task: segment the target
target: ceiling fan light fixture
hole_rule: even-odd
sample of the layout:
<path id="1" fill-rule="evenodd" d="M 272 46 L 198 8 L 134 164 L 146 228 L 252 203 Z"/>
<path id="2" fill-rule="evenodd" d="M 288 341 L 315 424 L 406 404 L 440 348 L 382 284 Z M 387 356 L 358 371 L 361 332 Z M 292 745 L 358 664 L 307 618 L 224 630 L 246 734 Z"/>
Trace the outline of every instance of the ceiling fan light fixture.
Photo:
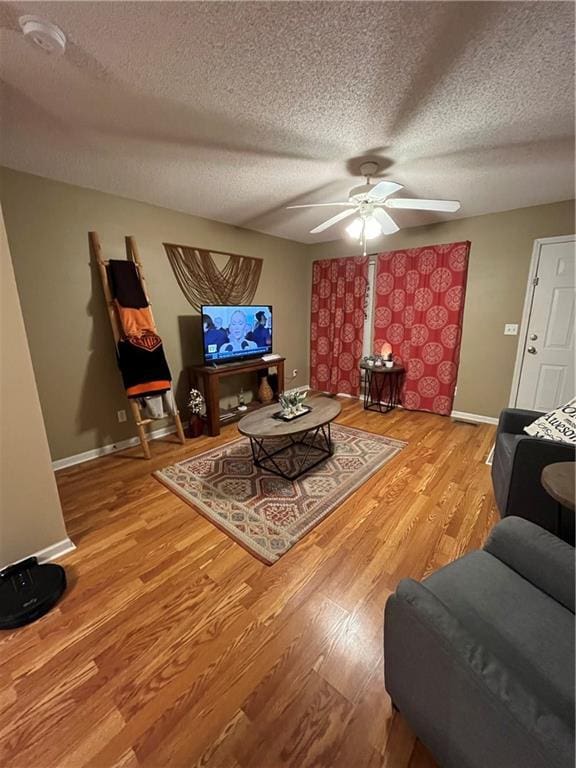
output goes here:
<path id="1" fill-rule="evenodd" d="M 382 229 L 378 221 L 371 216 L 362 217 L 358 216 L 345 228 L 347 233 L 353 240 L 360 240 L 363 238 L 366 240 L 370 240 L 379 237 L 382 233 Z"/>
<path id="2" fill-rule="evenodd" d="M 344 218 L 353 217 L 345 230 L 350 238 L 360 242 L 366 255 L 366 242 L 384 235 L 392 235 L 400 230 L 392 216 L 384 208 L 420 211 L 433 211 L 451 213 L 457 212 L 461 206 L 460 201 L 416 198 L 395 198 L 390 196 L 403 189 L 403 185 L 387 179 L 382 180 L 373 186 L 370 182 L 371 177 L 377 170 L 369 162 L 360 167 L 366 178 L 366 183 L 352 188 L 349 192 L 348 201 L 336 201 L 328 203 L 307 203 L 288 206 L 288 208 L 310 208 L 328 206 L 342 207 L 345 209 L 327 219 L 310 230 L 310 234 L 318 234 L 341 222 Z"/>
<path id="3" fill-rule="evenodd" d="M 360 238 L 362 230 L 362 220 L 360 217 L 356 217 L 346 228 L 345 230 L 348 235 L 351 239 L 357 240 Z"/>

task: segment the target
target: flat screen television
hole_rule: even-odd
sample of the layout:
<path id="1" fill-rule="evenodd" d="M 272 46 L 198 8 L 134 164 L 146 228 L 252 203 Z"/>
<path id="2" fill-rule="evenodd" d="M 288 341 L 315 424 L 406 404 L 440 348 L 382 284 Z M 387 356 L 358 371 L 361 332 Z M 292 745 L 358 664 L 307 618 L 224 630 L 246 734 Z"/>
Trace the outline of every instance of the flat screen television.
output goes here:
<path id="1" fill-rule="evenodd" d="M 230 305 L 202 305 L 201 310 L 204 361 L 206 365 L 228 363 L 261 356 L 272 352 L 272 306 L 267 305 L 234 306 Z"/>

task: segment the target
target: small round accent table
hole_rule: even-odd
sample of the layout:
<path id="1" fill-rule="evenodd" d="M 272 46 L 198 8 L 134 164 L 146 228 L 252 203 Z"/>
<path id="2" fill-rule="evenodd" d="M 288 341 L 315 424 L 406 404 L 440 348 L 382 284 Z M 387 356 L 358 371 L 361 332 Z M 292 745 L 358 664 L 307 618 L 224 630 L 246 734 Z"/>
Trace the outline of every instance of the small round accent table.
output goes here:
<path id="1" fill-rule="evenodd" d="M 364 375 L 364 409 L 377 411 L 381 413 L 387 413 L 400 404 L 400 396 L 402 380 L 405 370 L 403 366 L 395 365 L 391 367 L 369 365 L 365 363 L 360 363 L 360 368 Z"/>
<path id="2" fill-rule="evenodd" d="M 576 462 L 560 462 L 548 465 L 541 471 L 541 484 L 547 492 L 558 503 L 557 536 L 574 545 L 574 522 L 576 479 Z M 567 520 L 566 513 L 571 514 L 571 521 Z"/>
<path id="3" fill-rule="evenodd" d="M 320 396 L 307 399 L 304 404 L 310 407 L 310 412 L 286 422 L 278 417 L 281 408 L 278 403 L 264 407 L 242 418 L 238 424 L 238 431 L 250 439 L 254 465 L 273 473 L 287 480 L 294 480 L 320 463 L 333 454 L 330 424 L 341 412 L 341 405 L 337 400 Z"/>

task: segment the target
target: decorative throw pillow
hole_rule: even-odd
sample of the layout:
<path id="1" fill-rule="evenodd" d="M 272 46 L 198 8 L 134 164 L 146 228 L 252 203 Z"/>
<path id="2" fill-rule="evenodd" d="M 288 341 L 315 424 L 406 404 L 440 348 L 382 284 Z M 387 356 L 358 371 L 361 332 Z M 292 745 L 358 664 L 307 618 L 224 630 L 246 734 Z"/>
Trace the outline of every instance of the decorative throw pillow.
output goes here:
<path id="1" fill-rule="evenodd" d="M 525 427 L 524 430 L 528 435 L 550 440 L 565 442 L 576 445 L 576 397 L 563 406 L 553 410 L 537 419 L 531 424 Z"/>

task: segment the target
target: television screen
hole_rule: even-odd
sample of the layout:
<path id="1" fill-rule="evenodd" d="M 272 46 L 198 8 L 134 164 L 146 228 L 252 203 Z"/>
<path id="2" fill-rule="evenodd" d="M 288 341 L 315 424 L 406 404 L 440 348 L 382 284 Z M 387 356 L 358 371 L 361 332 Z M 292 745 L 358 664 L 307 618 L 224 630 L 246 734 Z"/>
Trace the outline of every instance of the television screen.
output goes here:
<path id="1" fill-rule="evenodd" d="M 252 357 L 259 357 L 272 351 L 272 306 L 213 306 L 203 305 L 201 309 L 202 319 L 204 360 L 206 364 L 231 362 Z"/>

